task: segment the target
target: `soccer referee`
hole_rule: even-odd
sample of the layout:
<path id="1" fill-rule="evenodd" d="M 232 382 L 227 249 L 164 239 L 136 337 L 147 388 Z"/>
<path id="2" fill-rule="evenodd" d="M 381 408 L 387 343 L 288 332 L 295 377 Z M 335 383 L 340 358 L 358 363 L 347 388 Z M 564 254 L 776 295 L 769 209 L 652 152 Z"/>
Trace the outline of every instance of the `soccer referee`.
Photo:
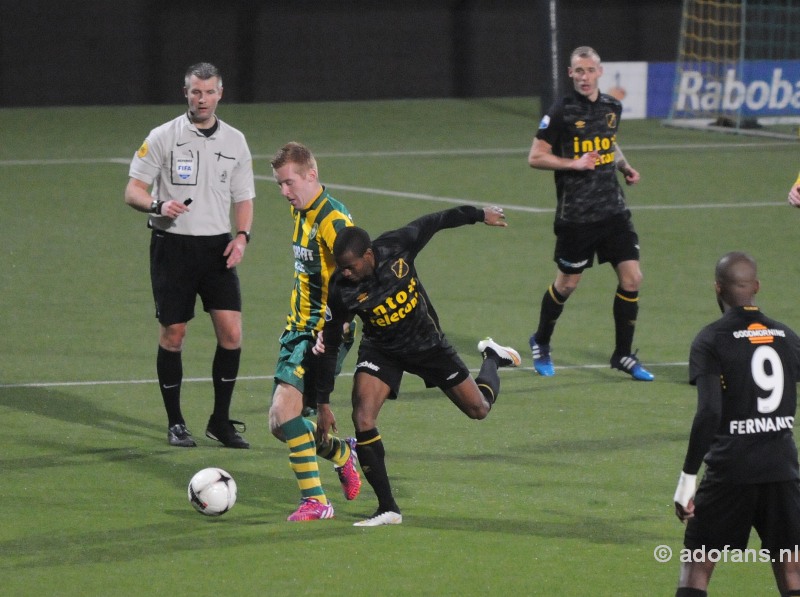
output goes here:
<path id="1" fill-rule="evenodd" d="M 149 214 L 148 226 L 151 230 L 150 269 L 156 316 L 160 325 L 159 342 L 156 363 L 159 385 L 168 420 L 167 439 L 171 446 L 194 447 L 196 443 L 186 425 L 181 409 L 182 351 L 188 323 L 193 317 L 196 297 L 200 296 L 205 311 L 209 313 L 217 339 L 217 346 L 212 365 L 214 407 L 206 429 L 206 436 L 230 448 L 248 448 L 249 444 L 239 434 L 229 412 L 240 361 L 242 333 L 240 282 L 235 268 L 241 261 L 250 238 L 255 190 L 251 154 L 243 134 L 218 118 L 215 113 L 223 91 L 222 78 L 218 69 L 210 63 L 197 63 L 186 70 L 184 92 L 189 109 L 176 118 L 152 130 L 133 157 L 124 196 L 126 203 L 138 211 Z M 231 229 L 231 206 L 235 216 L 235 229 Z"/>

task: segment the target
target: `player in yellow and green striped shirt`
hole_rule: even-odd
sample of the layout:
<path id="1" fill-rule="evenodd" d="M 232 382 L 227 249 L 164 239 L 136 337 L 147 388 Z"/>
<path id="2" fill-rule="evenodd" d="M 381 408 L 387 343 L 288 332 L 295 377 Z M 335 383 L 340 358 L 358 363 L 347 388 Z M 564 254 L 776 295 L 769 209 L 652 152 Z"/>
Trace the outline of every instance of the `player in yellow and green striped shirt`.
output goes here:
<path id="1" fill-rule="evenodd" d="M 335 268 L 332 249 L 338 231 L 354 223 L 345 205 L 332 197 L 319 181 L 316 160 L 308 148 L 292 141 L 280 149 L 271 162 L 274 175 L 284 197 L 289 201 L 294 224 L 292 246 L 294 258 L 294 284 L 286 327 L 280 339 L 280 349 L 274 380 L 272 403 L 269 413 L 271 433 L 290 447 L 289 459 L 301 492 L 300 507 L 288 518 L 289 522 L 332 518 L 335 512 L 321 485 L 317 455 L 333 462 L 347 500 L 353 499 L 359 494 L 361 479 L 356 468 L 355 439 L 342 440 L 334 436 L 316 438 L 316 424 L 302 416 L 304 406 L 316 406 L 305 401 L 306 394 L 314 395 L 316 373 L 312 351 L 317 334 L 324 324 L 329 280 Z M 346 354 L 352 344 L 354 329 L 348 326 L 348 333 L 340 352 Z M 341 368 L 342 356 L 337 371 Z"/>

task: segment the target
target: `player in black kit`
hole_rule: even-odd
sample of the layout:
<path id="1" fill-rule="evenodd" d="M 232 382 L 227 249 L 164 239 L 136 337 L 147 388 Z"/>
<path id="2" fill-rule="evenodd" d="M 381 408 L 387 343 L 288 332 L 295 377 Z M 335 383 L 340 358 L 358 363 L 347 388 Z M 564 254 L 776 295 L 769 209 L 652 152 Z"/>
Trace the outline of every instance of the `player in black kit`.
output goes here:
<path id="1" fill-rule="evenodd" d="M 497 367 L 520 365 L 520 355 L 512 348 L 500 346 L 490 338 L 480 341 L 477 348 L 483 353 L 483 363 L 475 380 L 443 333 L 436 313 L 418 277 L 413 260 L 435 233 L 441 230 L 481 222 L 491 226 L 506 226 L 503 210 L 496 207 L 479 208 L 463 206 L 424 216 L 399 229 L 387 232 L 372 241 L 365 230 L 353 226 L 338 232 L 333 251 L 338 268 L 330 280 L 328 302 L 329 315 L 316 348 L 320 364 L 317 382 L 318 430 L 322 435 L 336 426 L 329 404 L 329 396 L 333 389 L 337 353 L 344 323 L 357 314 L 363 322 L 363 335 L 360 343 L 352 393 L 353 413 L 359 459 L 363 473 L 378 497 L 378 510 L 355 526 L 374 526 L 402 523 L 402 515 L 393 496 L 384 460 L 384 448 L 376 424 L 380 410 L 386 399 L 396 399 L 404 371 L 418 375 L 428 387 L 439 387 L 462 412 L 472 419 L 485 419 L 497 397 L 500 384 Z"/>
<path id="2" fill-rule="evenodd" d="M 754 304 L 754 296 L 759 290 L 756 263 L 750 255 L 732 251 L 724 256 L 716 264 L 715 287 L 723 317 L 702 329 L 693 341 L 690 354 L 689 381 L 697 387 L 698 404 L 691 430 L 687 452 L 674 499 L 677 517 L 687 523 L 683 545 L 694 554 L 689 562 L 683 557 L 677 597 L 705 596 L 717 557 L 701 557 L 711 550 L 745 550 L 753 526 L 761 538 L 763 554 L 768 551 L 780 595 L 800 595 L 800 480 L 797 451 L 792 429 L 796 410 L 796 385 L 800 377 L 800 338 L 787 326 L 766 316 Z M 696 476 L 705 458 L 706 473 L 695 493 Z"/>
<path id="3" fill-rule="evenodd" d="M 557 267 L 556 279 L 543 294 L 537 330 L 530 338 L 534 369 L 540 375 L 549 377 L 555 374 L 551 356 L 550 339 L 567 300 L 577 287 L 585 270 L 592 266 L 596 254 L 599 263 L 609 262 L 613 267 L 618 279 L 613 305 L 615 329 L 615 348 L 610 360 L 611 367 L 627 373 L 635 380 L 652 381 L 654 377 L 631 350 L 638 312 L 639 290 L 642 278 L 639 262 L 639 239 L 634 229 L 617 173 L 621 171 L 627 185 L 637 184 L 641 176 L 626 160 L 616 139 L 622 111 L 622 104 L 611 95 L 600 93 L 598 81 L 603 71 L 599 55 L 591 47 L 583 46 L 572 51 L 568 73 L 573 83 L 574 91 L 555 102 L 542 119 L 530 150 L 528 162 L 532 168 L 554 171 L 557 199 L 554 231 L 557 238 L 554 256 Z"/>

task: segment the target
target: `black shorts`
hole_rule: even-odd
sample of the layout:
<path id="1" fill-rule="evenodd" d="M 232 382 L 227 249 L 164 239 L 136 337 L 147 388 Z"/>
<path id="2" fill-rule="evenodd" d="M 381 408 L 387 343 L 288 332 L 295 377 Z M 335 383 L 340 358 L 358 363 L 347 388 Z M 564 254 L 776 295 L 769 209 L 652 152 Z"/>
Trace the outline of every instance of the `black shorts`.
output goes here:
<path id="1" fill-rule="evenodd" d="M 164 326 L 187 322 L 193 318 L 196 298 L 199 294 L 205 311 L 216 310 L 241 311 L 242 304 L 239 280 L 235 268 L 227 269 L 226 264 L 227 259 L 223 254 L 232 237 L 228 234 L 213 236 L 192 236 L 172 234 L 153 229 L 150 247 L 150 270 L 152 287 L 158 321 Z"/>
<path id="2" fill-rule="evenodd" d="M 744 550 L 747 546 L 751 528 L 755 528 L 762 542 L 762 549 L 770 550 L 774 558 L 778 556 L 776 550 L 791 549 L 800 544 L 800 480 L 747 485 L 716 482 L 707 482 L 704 477 L 695 495 L 695 515 L 688 520 L 683 545 L 689 549 L 723 549 L 727 544 L 732 549 Z"/>
<path id="3" fill-rule="evenodd" d="M 366 339 L 362 339 L 359 349 L 355 373 L 365 373 L 378 378 L 389 386 L 391 393 L 390 398 L 394 399 L 398 396 L 403 373 L 409 372 L 422 378 L 427 388 L 438 387 L 444 391 L 459 384 L 470 376 L 469 370 L 455 350 L 449 343 L 421 353 L 405 356 L 390 355 L 373 346 Z"/>
<path id="4" fill-rule="evenodd" d="M 617 217 L 592 224 L 574 225 L 555 223 L 554 230 L 557 238 L 554 255 L 554 259 L 559 270 L 566 274 L 578 274 L 591 267 L 596 253 L 599 263 L 609 262 L 614 267 L 621 262 L 631 260 L 639 261 L 639 240 L 628 212 Z"/>

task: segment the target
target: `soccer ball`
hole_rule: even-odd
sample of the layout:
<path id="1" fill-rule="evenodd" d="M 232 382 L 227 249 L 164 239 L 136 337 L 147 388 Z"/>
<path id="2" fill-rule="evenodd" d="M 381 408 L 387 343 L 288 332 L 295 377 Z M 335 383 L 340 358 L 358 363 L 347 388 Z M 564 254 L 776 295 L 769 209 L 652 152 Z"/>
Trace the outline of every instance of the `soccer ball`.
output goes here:
<path id="1" fill-rule="evenodd" d="M 209 467 L 201 470 L 194 475 L 188 484 L 188 498 L 193 507 L 199 512 L 208 516 L 218 516 L 228 511 L 234 506 L 237 496 L 237 485 L 231 475 L 222 469 L 214 467 Z"/>

